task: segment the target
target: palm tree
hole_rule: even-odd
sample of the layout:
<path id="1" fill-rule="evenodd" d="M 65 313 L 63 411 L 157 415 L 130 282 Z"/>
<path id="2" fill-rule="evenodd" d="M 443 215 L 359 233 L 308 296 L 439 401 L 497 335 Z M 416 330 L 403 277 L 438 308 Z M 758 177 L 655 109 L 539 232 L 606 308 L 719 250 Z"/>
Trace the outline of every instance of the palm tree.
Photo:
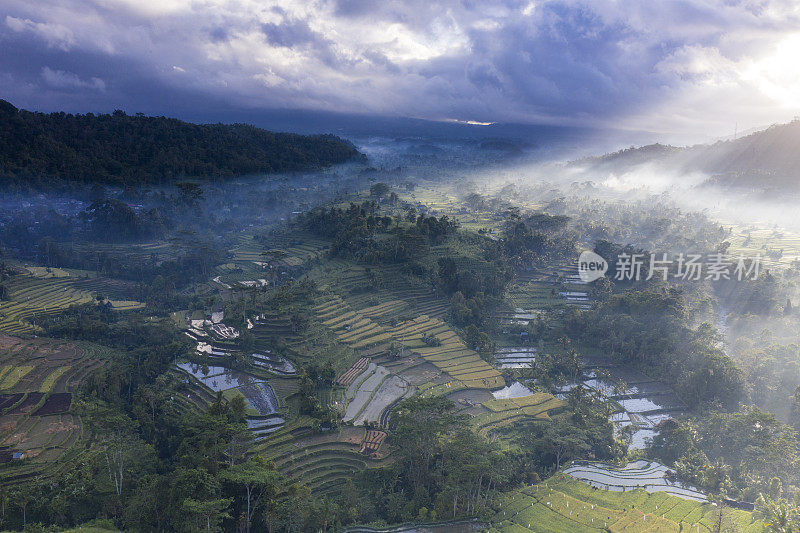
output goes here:
<path id="1" fill-rule="evenodd" d="M 787 506 L 786 500 L 782 499 L 774 501 L 767 497 L 766 502 L 765 511 L 769 521 L 765 524 L 771 533 L 794 533 L 798 532 L 797 521 L 797 510 Z"/>

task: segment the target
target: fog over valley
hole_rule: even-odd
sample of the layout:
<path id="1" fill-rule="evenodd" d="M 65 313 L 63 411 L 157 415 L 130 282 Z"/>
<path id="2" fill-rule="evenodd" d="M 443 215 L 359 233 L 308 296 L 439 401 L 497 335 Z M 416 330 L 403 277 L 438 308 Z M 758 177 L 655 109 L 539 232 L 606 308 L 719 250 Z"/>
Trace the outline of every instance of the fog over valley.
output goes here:
<path id="1" fill-rule="evenodd" d="M 800 530 L 800 110 L 798 102 L 800 11 L 794 2 L 556 0 L 477 2 L 361 1 L 7 0 L 0 10 L 0 532 L 449 533 L 793 533 Z"/>

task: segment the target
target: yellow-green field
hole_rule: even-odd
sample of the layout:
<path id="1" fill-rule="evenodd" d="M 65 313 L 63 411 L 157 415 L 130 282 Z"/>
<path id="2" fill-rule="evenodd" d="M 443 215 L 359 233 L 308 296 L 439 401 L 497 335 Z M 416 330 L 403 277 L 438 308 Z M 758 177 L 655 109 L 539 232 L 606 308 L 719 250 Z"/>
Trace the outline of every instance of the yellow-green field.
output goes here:
<path id="1" fill-rule="evenodd" d="M 97 295 L 108 296 L 108 291 L 116 292 L 113 281 L 102 278 L 77 277 L 71 273 L 63 272 L 70 275 L 55 275 L 56 268 L 50 273 L 38 267 L 26 267 L 31 272 L 14 275 L 5 283 L 9 294 L 5 300 L 0 301 L 0 332 L 15 335 L 29 335 L 39 332 L 37 321 L 65 310 L 71 306 L 94 302 Z M 111 306 L 118 310 L 126 310 L 142 308 L 144 304 L 130 300 L 110 300 Z"/>
<path id="2" fill-rule="evenodd" d="M 503 387 L 505 383 L 502 376 L 473 350 L 469 349 L 453 330 L 445 323 L 438 319 L 423 315 L 413 320 L 404 322 L 389 331 L 392 337 L 401 343 L 405 348 L 419 355 L 469 388 L 497 389 Z"/>
<path id="3" fill-rule="evenodd" d="M 479 433 L 485 435 L 492 431 L 526 419 L 545 420 L 550 420 L 549 413 L 566 407 L 566 402 L 556 398 L 548 393 L 538 392 L 531 395 L 510 399 L 492 399 L 482 403 L 490 412 L 481 414 L 473 418 L 473 423 Z"/>
<path id="4" fill-rule="evenodd" d="M 390 340 L 390 336 L 384 328 L 366 316 L 352 310 L 349 305 L 336 295 L 331 299 L 315 307 L 314 311 L 325 326 L 333 330 L 341 342 L 353 348 L 362 348 Z"/>
<path id="5" fill-rule="evenodd" d="M 741 255 L 747 259 L 757 256 L 761 257 L 763 268 L 785 267 L 800 258 L 800 234 L 789 232 L 784 230 L 739 226 L 735 225 L 731 227 L 731 234 L 724 239 L 731 243 L 728 253 L 735 257 Z"/>
<path id="6" fill-rule="evenodd" d="M 709 533 L 713 531 L 716 524 L 721 523 L 730 528 L 723 531 L 738 531 L 744 533 L 762 533 L 764 524 L 754 513 L 683 499 L 660 492 L 650 493 L 640 490 L 624 492 L 607 491 L 595 488 L 562 474 L 558 474 L 543 483 L 506 493 L 495 504 L 495 514 L 489 529 L 490 533 L 521 533 L 525 532 L 552 533 L 574 532 L 579 533 L 605 532 L 618 533 L 667 533 L 690 532 Z"/>

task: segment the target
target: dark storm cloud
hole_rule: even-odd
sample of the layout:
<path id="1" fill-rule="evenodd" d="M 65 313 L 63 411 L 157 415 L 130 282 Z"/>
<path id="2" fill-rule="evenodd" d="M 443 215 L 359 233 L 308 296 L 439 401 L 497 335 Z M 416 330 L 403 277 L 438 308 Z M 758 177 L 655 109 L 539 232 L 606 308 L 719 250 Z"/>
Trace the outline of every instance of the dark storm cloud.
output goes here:
<path id="1" fill-rule="evenodd" d="M 687 129 L 694 121 L 727 115 L 733 105 L 740 115 L 778 116 L 791 106 L 791 76 L 779 60 L 769 60 L 778 51 L 790 58 L 800 15 L 793 2 L 769 1 L 756 5 L 724 1 L 524 1 L 506 0 L 501 2 L 394 0 L 375 2 L 360 0 L 256 1 L 187 3 L 179 0 L 119 0 L 113 4 L 91 0 L 55 0 L 44 5 L 23 0 L 8 0 L 0 10 L 0 87 L 6 97 L 20 104 L 41 108 L 114 106 L 164 109 L 169 102 L 187 108 L 190 102 L 213 102 L 236 108 L 301 108 L 343 112 L 494 121 L 616 124 Z"/>

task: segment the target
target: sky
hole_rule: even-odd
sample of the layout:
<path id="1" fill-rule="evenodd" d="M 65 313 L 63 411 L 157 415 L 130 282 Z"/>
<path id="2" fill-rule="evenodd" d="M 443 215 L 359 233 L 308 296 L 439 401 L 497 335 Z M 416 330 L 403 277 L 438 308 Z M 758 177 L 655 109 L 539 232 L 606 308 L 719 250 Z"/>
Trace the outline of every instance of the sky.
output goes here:
<path id="1" fill-rule="evenodd" d="M 657 132 L 669 140 L 695 142 L 792 119 L 800 110 L 800 3 L 793 0 L 736 1 L 616 0 L 563 1 L 299 0 L 3 0 L 0 4 L 0 96 L 23 108 L 45 111 L 108 112 L 114 109 L 201 119 L 235 111 L 275 109 L 459 121 L 567 125 Z"/>

